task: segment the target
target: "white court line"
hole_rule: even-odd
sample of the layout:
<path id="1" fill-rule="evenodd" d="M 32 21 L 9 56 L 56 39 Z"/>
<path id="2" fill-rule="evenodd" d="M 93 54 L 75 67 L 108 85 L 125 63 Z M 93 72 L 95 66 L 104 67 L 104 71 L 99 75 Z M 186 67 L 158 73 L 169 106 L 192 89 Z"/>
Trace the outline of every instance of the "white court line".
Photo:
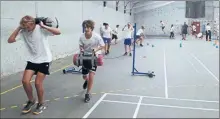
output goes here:
<path id="1" fill-rule="evenodd" d="M 134 112 L 133 118 L 136 118 L 139 111 L 140 106 L 142 102 L 142 98 L 144 97 L 140 97 L 139 101 L 136 108 L 135 113 Z"/>
<path id="2" fill-rule="evenodd" d="M 219 103 L 219 101 L 215 101 L 201 100 L 187 99 L 172 98 L 168 98 L 160 97 L 149 96 L 135 95 L 123 94 L 109 93 L 107 94 L 110 95 L 117 95 L 124 96 L 139 97 L 149 98 L 160 99 L 175 100 L 184 101 L 199 102 L 215 103 Z"/>
<path id="3" fill-rule="evenodd" d="M 194 65 L 188 58 L 187 60 L 192 66 L 197 73 L 199 73 L 199 72 Z"/>
<path id="4" fill-rule="evenodd" d="M 164 105 L 152 104 L 148 104 L 142 103 L 139 105 L 152 106 L 161 107 L 176 108 L 189 109 L 198 110 L 213 111 L 219 111 L 219 109 L 214 109 L 206 108 L 202 108 L 188 107 L 176 106 L 168 105 Z M 119 101 L 105 100 L 101 100 L 104 102 L 120 103 L 129 104 L 140 104 L 138 103 L 131 102 Z"/>
<path id="5" fill-rule="evenodd" d="M 87 118 L 94 110 L 102 101 L 106 96 L 107 94 L 106 93 L 104 94 L 103 95 L 93 106 L 83 117 L 83 118 Z"/>
<path id="6" fill-rule="evenodd" d="M 166 57 L 165 48 L 164 51 L 164 71 L 165 85 L 165 97 L 168 98 L 168 93 L 167 80 L 167 76 L 166 67 L 167 69 L 166 64 Z"/>
<path id="7" fill-rule="evenodd" d="M 219 111 L 219 109 L 215 109 L 205 108 L 201 108 L 187 107 L 178 106 L 164 105 L 150 104 L 142 104 L 140 105 L 153 106 L 163 107 L 174 108 L 179 108 L 186 109 L 199 110 L 212 111 Z"/>
<path id="8" fill-rule="evenodd" d="M 206 67 L 196 56 L 191 53 L 191 56 L 199 62 L 211 75 L 219 82 L 219 79 Z"/>
<path id="9" fill-rule="evenodd" d="M 214 84 L 216 85 L 181 85 L 171 86 L 167 86 L 170 88 L 174 88 L 187 87 L 206 87 L 210 86 L 211 87 L 218 86 L 218 84 Z"/>

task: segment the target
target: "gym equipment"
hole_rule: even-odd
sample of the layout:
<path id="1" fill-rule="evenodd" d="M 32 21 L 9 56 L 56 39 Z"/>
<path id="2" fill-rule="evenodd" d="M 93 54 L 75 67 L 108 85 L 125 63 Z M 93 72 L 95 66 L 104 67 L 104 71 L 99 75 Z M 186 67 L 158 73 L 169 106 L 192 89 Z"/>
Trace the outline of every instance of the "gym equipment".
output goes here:
<path id="1" fill-rule="evenodd" d="M 137 69 L 135 67 L 135 46 L 136 46 L 134 42 L 133 47 L 133 58 L 132 69 L 132 73 L 131 71 L 132 75 L 138 74 L 142 75 L 140 74 L 145 75 L 146 75 L 151 78 L 155 76 L 154 72 L 152 71 L 148 71 L 148 73 L 141 72 L 137 71 Z M 133 25 L 134 29 L 134 40 L 136 40 L 136 22 L 134 26 Z"/>
<path id="2" fill-rule="evenodd" d="M 83 62 L 85 61 L 89 61 L 90 62 L 92 67 L 95 66 L 102 66 L 103 64 L 103 55 L 100 55 L 96 56 L 95 53 L 85 53 L 83 52 L 79 54 L 74 54 L 73 59 L 73 63 L 74 65 L 80 67 L 78 66 L 83 66 Z"/>
<path id="3" fill-rule="evenodd" d="M 35 19 L 35 24 L 38 24 L 42 21 L 44 25 L 51 27 L 53 27 L 58 28 L 59 26 L 59 24 L 57 19 L 55 16 L 55 20 L 52 20 L 52 18 L 46 17 L 38 17 L 36 18 Z M 56 21 L 56 22 L 55 23 L 55 21 Z"/>
<path id="4" fill-rule="evenodd" d="M 71 68 L 63 69 L 63 74 L 70 73 L 76 69 L 73 67 L 69 67 Z"/>

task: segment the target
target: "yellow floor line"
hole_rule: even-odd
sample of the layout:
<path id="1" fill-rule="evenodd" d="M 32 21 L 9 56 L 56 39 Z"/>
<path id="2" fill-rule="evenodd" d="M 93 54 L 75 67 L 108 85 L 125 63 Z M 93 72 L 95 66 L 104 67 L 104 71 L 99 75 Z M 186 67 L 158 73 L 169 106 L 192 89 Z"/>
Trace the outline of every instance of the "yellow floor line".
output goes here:
<path id="1" fill-rule="evenodd" d="M 56 98 L 53 100 L 60 100 L 60 98 Z"/>
<path id="2" fill-rule="evenodd" d="M 6 109 L 7 108 L 1 108 L 0 110 L 2 111 Z"/>
<path id="3" fill-rule="evenodd" d="M 61 98 L 55 98 L 53 99 L 54 101 L 59 101 Z M 14 105 L 14 106 L 10 106 L 10 108 L 17 108 L 18 106 Z M 72 97 L 67 97 L 67 96 L 63 97 L 64 99 L 67 99 Z M 6 108 L 1 108 L 0 111 L 2 111 L 5 110 Z M 94 95 L 99 94 L 99 93 L 90 93 Z M 111 90 L 111 91 L 107 91 L 107 92 L 116 92 L 116 91 L 113 91 Z M 52 100 L 45 100 L 45 102 L 48 102 Z M 74 97 L 80 96 L 79 95 L 74 95 Z M 117 90 L 117 91 L 123 91 L 123 90 Z M 100 92 L 100 93 L 106 93 L 106 92 Z M 126 90 L 131 90 L 131 89 L 126 89 Z M 23 104 L 24 107 L 26 104 Z M 124 90 L 125 91 L 125 90 Z M 36 102 L 37 103 L 37 102 Z"/>
<path id="4" fill-rule="evenodd" d="M 64 97 L 64 99 L 67 99 L 71 97 L 69 97 Z"/>
<path id="5" fill-rule="evenodd" d="M 11 108 L 17 108 L 19 106 L 11 106 Z"/>
<path id="6" fill-rule="evenodd" d="M 0 95 L 2 95 L 14 90 L 18 88 L 22 87 L 22 85 L 17 85 L 19 86 L 16 86 L 3 92 L 2 91 Z M 62 70 L 67 67 L 71 66 L 73 64 L 69 64 L 69 65 L 63 67 L 59 69 L 52 72 L 50 73 L 52 74 Z M 33 78 L 30 82 L 34 82 Z"/>

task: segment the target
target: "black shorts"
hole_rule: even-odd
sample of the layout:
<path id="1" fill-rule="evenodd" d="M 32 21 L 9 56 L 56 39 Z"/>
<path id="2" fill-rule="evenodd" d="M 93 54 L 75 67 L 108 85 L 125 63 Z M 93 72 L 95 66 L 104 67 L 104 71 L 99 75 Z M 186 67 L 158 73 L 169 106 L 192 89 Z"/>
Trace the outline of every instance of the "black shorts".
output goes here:
<path id="1" fill-rule="evenodd" d="M 164 30 L 165 26 L 162 26 L 162 30 Z"/>
<path id="2" fill-rule="evenodd" d="M 88 75 L 90 71 L 95 72 L 96 72 L 97 68 L 97 66 L 93 66 L 93 68 L 90 61 L 85 61 L 87 60 L 83 61 L 82 72 L 83 75 Z"/>
<path id="3" fill-rule="evenodd" d="M 186 35 L 187 33 L 187 31 L 185 30 L 181 33 Z"/>
<path id="4" fill-rule="evenodd" d="M 118 39 L 117 35 L 112 34 L 112 39 Z"/>
<path id="5" fill-rule="evenodd" d="M 28 61 L 26 66 L 25 70 L 32 70 L 36 73 L 34 73 L 35 75 L 39 72 L 44 73 L 42 74 L 49 75 L 50 74 L 49 70 L 50 66 L 50 63 L 48 62 L 38 64 L 34 63 Z"/>

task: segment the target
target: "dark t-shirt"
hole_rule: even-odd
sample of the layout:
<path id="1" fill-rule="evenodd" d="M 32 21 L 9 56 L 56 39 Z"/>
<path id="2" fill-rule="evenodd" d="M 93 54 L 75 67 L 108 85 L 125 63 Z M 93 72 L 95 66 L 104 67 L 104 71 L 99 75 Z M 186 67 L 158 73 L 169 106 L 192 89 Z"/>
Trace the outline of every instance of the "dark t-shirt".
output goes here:
<path id="1" fill-rule="evenodd" d="M 184 24 L 182 28 L 182 32 L 185 34 L 187 34 L 188 25 Z"/>

